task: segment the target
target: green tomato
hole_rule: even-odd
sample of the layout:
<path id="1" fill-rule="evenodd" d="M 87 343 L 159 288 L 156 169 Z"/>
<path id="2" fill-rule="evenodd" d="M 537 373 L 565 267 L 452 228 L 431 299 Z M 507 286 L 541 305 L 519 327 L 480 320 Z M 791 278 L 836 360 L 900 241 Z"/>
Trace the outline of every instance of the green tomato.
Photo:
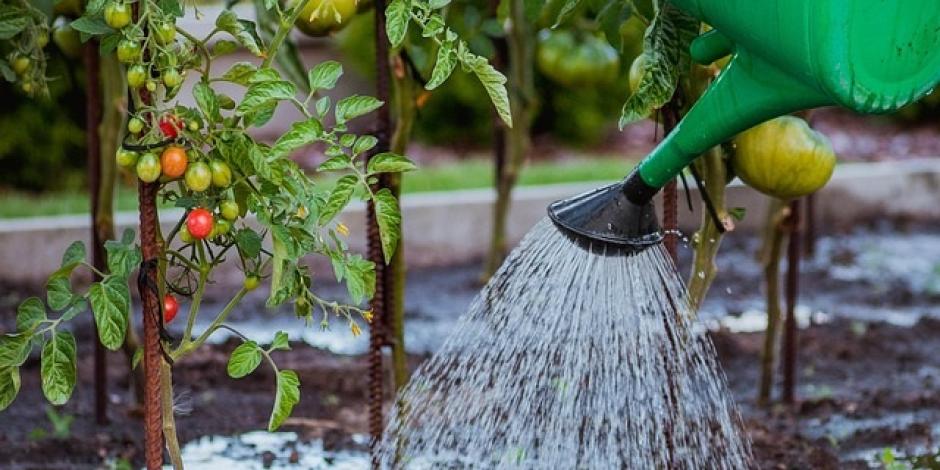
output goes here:
<path id="1" fill-rule="evenodd" d="M 199 161 L 190 164 L 185 173 L 184 180 L 187 187 L 191 190 L 197 192 L 202 192 L 209 188 L 212 180 L 212 174 L 209 166 L 204 162 Z"/>
<path id="2" fill-rule="evenodd" d="M 143 65 L 137 64 L 129 67 L 126 74 L 128 85 L 132 88 L 136 89 L 145 85 L 148 74 L 146 69 Z"/>
<path id="3" fill-rule="evenodd" d="M 138 134 L 143 131 L 144 126 L 144 122 L 140 119 L 136 117 L 132 117 L 128 122 L 127 127 L 128 131 L 132 134 Z"/>
<path id="4" fill-rule="evenodd" d="M 159 23 L 153 28 L 154 37 L 159 45 L 166 45 L 171 43 L 175 40 L 176 34 L 176 27 L 174 23 L 169 21 Z"/>
<path id="5" fill-rule="evenodd" d="M 194 239 L 190 233 L 188 229 L 184 223 L 180 228 L 178 234 L 181 241 L 185 244 L 189 244 L 193 243 Z"/>
<path id="6" fill-rule="evenodd" d="M 632 93 L 636 93 L 639 88 L 642 78 L 643 70 L 646 66 L 647 59 L 645 55 L 641 54 L 635 58 L 629 70 L 628 79 L 629 87 Z"/>
<path id="7" fill-rule="evenodd" d="M 183 78 L 179 71 L 173 68 L 169 68 L 171 69 L 164 70 L 162 74 L 162 80 L 165 86 L 170 89 L 174 88 L 178 86 L 183 82 Z"/>
<path id="8" fill-rule="evenodd" d="M 243 288 L 247 291 L 251 291 L 257 288 L 260 284 L 260 280 L 258 276 L 251 275 L 253 276 L 247 276 L 243 282 Z"/>
<path id="9" fill-rule="evenodd" d="M 142 51 L 141 44 L 137 41 L 124 39 L 119 42 L 117 49 L 117 56 L 119 60 L 124 63 L 132 63 L 140 61 Z"/>
<path id="10" fill-rule="evenodd" d="M 213 230 L 214 234 L 212 238 L 219 236 L 223 236 L 229 233 L 232 226 L 230 221 L 223 219 L 216 219 L 214 223 Z"/>
<path id="11" fill-rule="evenodd" d="M 159 158 L 154 154 L 148 152 L 139 157 L 136 166 L 136 172 L 139 179 L 145 182 L 150 183 L 158 180 L 162 173 Z"/>
<path id="12" fill-rule="evenodd" d="M 33 85 L 32 83 L 27 81 L 21 84 L 21 89 L 24 93 L 29 94 L 33 91 Z"/>
<path id="13" fill-rule="evenodd" d="M 156 81 L 152 80 L 147 80 L 145 86 L 147 90 L 147 91 L 152 92 L 151 93 L 156 91 L 158 86 Z"/>
<path id="14" fill-rule="evenodd" d="M 122 148 L 119 148 L 116 154 L 116 161 L 119 166 L 127 168 L 133 167 L 137 164 L 139 155 L 134 151 Z"/>
<path id="15" fill-rule="evenodd" d="M 223 200 L 220 204 L 220 211 L 223 218 L 227 220 L 232 221 L 236 220 L 240 215 L 240 208 L 237 202 L 233 200 Z"/>
<path id="16" fill-rule="evenodd" d="M 212 184 L 219 188 L 226 188 L 231 185 L 232 177 L 232 172 L 230 167 L 223 161 L 214 159 L 210 161 L 210 166 L 212 177 Z"/>
<path id="17" fill-rule="evenodd" d="M 79 33 L 67 24 L 57 28 L 53 32 L 53 40 L 66 57 L 73 59 L 78 58 L 81 53 L 82 47 Z"/>
<path id="18" fill-rule="evenodd" d="M 357 0 L 309 0 L 305 4 L 295 23 L 298 29 L 309 36 L 322 37 L 343 28 L 357 12 Z"/>
<path id="19" fill-rule="evenodd" d="M 47 31 L 42 31 L 40 32 L 39 32 L 36 38 L 36 42 L 39 48 L 45 48 L 49 41 L 49 37 Z"/>
<path id="20" fill-rule="evenodd" d="M 198 131 L 201 127 L 201 122 L 197 119 L 192 119 L 187 122 L 187 127 L 190 131 L 194 132 Z"/>
<path id="21" fill-rule="evenodd" d="M 122 29 L 130 23 L 131 19 L 131 12 L 129 6 L 122 2 L 111 2 L 104 8 L 104 15 L 105 21 L 111 28 L 118 29 Z"/>
<path id="22" fill-rule="evenodd" d="M 12 63 L 12 68 L 16 74 L 22 76 L 29 70 L 31 65 L 31 61 L 29 57 L 22 55 L 18 55 L 20 56 L 15 57 Z"/>

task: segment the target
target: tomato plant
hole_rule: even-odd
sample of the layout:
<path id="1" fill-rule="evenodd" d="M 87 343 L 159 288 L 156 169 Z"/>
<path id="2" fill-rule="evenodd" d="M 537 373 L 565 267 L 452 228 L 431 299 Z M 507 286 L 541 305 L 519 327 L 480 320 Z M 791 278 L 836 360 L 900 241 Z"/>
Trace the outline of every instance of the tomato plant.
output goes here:
<path id="1" fill-rule="evenodd" d="M 411 161 L 398 153 L 374 151 L 379 139 L 350 131 L 350 123 L 379 109 L 385 103 L 368 95 L 329 96 L 344 71 L 337 61 L 325 61 L 297 76 L 295 68 L 273 66 L 291 30 L 310 0 L 291 5 L 265 1 L 256 3 L 267 20 L 260 25 L 238 17 L 232 10 L 221 10 L 211 30 L 199 37 L 175 24 L 184 12 L 183 2 L 160 0 L 91 0 L 70 27 L 85 39 L 95 38 L 102 54 L 120 60 L 129 83 L 128 126 L 116 158 L 125 167 L 134 167 L 143 194 L 154 189 L 162 200 L 186 211 L 168 233 L 143 233 L 140 248 L 132 230 L 106 244 L 107 272 L 91 266 L 82 243 L 71 244 L 63 257 L 62 267 L 50 276 L 45 299 L 29 298 L 19 306 L 16 332 L 0 337 L 0 410 L 8 406 L 19 391 L 19 369 L 36 345 L 42 347 L 43 392 L 56 405 L 68 400 L 76 383 L 75 341 L 64 325 L 89 308 L 98 327 L 98 341 L 112 351 L 122 346 L 131 310 L 130 283 L 138 266 L 141 273 L 156 272 L 153 285 L 141 284 L 142 297 L 154 290 L 161 324 L 173 320 L 183 300 L 190 306 L 185 329 L 178 338 L 162 337 L 158 343 L 167 360 L 157 372 L 148 366 L 147 374 L 161 373 L 162 388 L 171 389 L 170 364 L 189 355 L 226 324 L 227 317 L 249 291 L 268 284 L 266 306 L 292 305 L 297 317 L 328 327 L 333 319 L 341 319 L 356 335 L 361 331 L 356 319 L 371 320 L 371 313 L 359 307 L 375 290 L 375 265 L 349 250 L 340 213 L 356 197 L 373 203 L 385 261 L 391 259 L 401 234 L 398 200 L 390 190 L 372 186 L 380 176 L 415 169 Z M 400 44 L 411 23 L 441 50 L 428 88 L 439 86 L 461 64 L 483 84 L 501 116 L 509 120 L 505 78 L 444 25 L 437 11 L 446 5 L 396 0 L 388 7 L 390 42 Z M 49 28 L 44 14 L 26 2 L 5 12 L 19 19 L 11 37 L 14 48 L 2 63 L 5 78 L 22 82 L 33 93 L 45 86 L 45 59 L 41 50 Z M 247 339 L 231 355 L 228 374 L 237 379 L 254 372 L 263 356 L 274 371 L 275 400 L 267 428 L 278 429 L 300 398 L 297 374 L 278 367 L 272 355 L 288 347 L 287 334 L 277 331 L 267 347 Z M 205 286 L 213 281 L 214 270 L 227 258 L 235 260 L 246 281 L 203 330 L 197 332 L 194 320 L 201 310 Z M 304 260 L 311 254 L 329 259 L 335 277 L 345 284 L 351 304 L 323 299 L 312 289 L 312 269 Z M 270 144 L 256 141 L 249 130 L 267 125 L 279 106 L 293 107 L 303 116 Z M 315 142 L 324 149 L 324 160 L 315 172 L 336 174 L 329 186 L 314 179 L 290 158 L 294 152 Z M 175 466 L 179 457 L 172 403 L 163 403 L 164 436 Z M 224 70 L 211 68 L 218 58 L 242 48 L 258 60 L 236 62 Z M 75 289 L 69 278 L 81 266 L 101 276 L 85 290 Z M 193 81 L 191 106 L 176 99 L 187 76 Z M 143 259 L 151 246 L 159 245 L 155 258 Z M 239 88 L 239 100 L 228 95 Z M 142 215 L 155 207 L 141 207 Z M 155 310 L 145 305 L 145 316 Z"/>

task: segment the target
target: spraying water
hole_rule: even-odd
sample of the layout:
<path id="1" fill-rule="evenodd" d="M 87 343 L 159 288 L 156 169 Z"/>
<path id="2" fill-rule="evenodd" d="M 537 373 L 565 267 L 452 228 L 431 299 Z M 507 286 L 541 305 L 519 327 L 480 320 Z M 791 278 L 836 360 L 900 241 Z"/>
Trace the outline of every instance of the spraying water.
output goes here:
<path id="1" fill-rule="evenodd" d="M 741 422 L 708 338 L 693 333 L 684 287 L 662 246 L 653 247 L 626 258 L 605 247 L 585 250 L 577 246 L 546 219 L 536 225 L 479 294 L 438 353 L 419 369 L 393 407 L 383 441 L 377 443 L 377 455 L 383 468 L 525 468 L 616 469 L 623 468 L 749 468 L 750 444 L 740 433 Z"/>

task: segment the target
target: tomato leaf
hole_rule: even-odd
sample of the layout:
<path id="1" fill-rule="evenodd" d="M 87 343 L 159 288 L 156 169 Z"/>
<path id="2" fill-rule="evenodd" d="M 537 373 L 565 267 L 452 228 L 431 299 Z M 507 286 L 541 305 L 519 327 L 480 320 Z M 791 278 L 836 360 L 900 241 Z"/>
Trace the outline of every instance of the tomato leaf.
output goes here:
<path id="1" fill-rule="evenodd" d="M 7 40 L 12 38 L 25 29 L 29 24 L 29 13 L 23 9 L 13 7 L 7 4 L 3 4 L 3 9 L 0 13 L 0 40 Z"/>
<path id="2" fill-rule="evenodd" d="M 334 218 L 349 202 L 355 189 L 359 182 L 358 178 L 354 175 L 346 175 L 339 179 L 336 183 L 320 213 L 319 220 L 321 224 L 325 224 Z"/>
<path id="3" fill-rule="evenodd" d="M 88 302 L 82 297 L 78 297 L 66 311 L 62 313 L 61 317 L 60 317 L 62 321 L 68 321 L 72 319 L 79 314 L 87 310 L 88 306 Z"/>
<path id="4" fill-rule="evenodd" d="M 213 57 L 217 57 L 233 53 L 238 50 L 238 43 L 228 40 L 218 40 L 212 47 L 211 52 Z"/>
<path id="5" fill-rule="evenodd" d="M 249 62 L 237 62 L 230 67 L 221 77 L 222 80 L 246 86 L 250 84 L 250 79 L 257 71 L 257 67 L 253 64 Z"/>
<path id="6" fill-rule="evenodd" d="M 23 301 L 17 308 L 16 324 L 17 332 L 23 333 L 33 330 L 36 325 L 47 319 L 45 308 L 41 300 L 37 297 L 30 297 Z"/>
<path id="7" fill-rule="evenodd" d="M 512 127 L 512 118 L 510 110 L 508 94 L 505 84 L 506 82 L 506 77 L 485 60 L 487 59 L 464 50 L 463 54 L 458 52 L 457 56 L 466 67 L 475 74 L 487 93 L 499 116 L 508 127 Z"/>
<path id="8" fill-rule="evenodd" d="M 411 5 L 409 0 L 393 0 L 386 8 L 386 33 L 390 43 L 393 48 L 399 47 L 403 42 L 407 32 L 411 14 Z"/>
<path id="9" fill-rule="evenodd" d="M 401 216 L 397 199 L 388 188 L 383 188 L 374 194 L 373 200 L 377 223 L 379 227 L 380 235 L 385 262 L 389 263 L 397 248 L 398 242 L 401 236 Z"/>
<path id="10" fill-rule="evenodd" d="M 262 361 L 262 351 L 256 342 L 252 341 L 246 341 L 234 349 L 229 359 L 227 366 L 227 372 L 230 377 L 235 378 L 242 378 L 248 375 L 254 371 Z"/>
<path id="11" fill-rule="evenodd" d="M 58 331 L 45 343 L 41 353 L 41 383 L 43 392 L 48 401 L 54 405 L 62 405 L 69 399 L 75 386 L 76 378 L 76 345 L 75 340 L 71 333 L 66 331 Z"/>
<path id="12" fill-rule="evenodd" d="M 236 232 L 235 237 L 236 243 L 238 248 L 245 257 L 253 259 L 259 256 L 262 248 L 262 240 L 260 235 L 250 228 L 243 228 Z"/>
<path id="13" fill-rule="evenodd" d="M 359 304 L 373 296 L 375 288 L 375 265 L 370 261 L 366 260 L 359 255 L 350 255 L 346 261 L 344 269 L 344 276 L 347 289 L 351 299 L 354 304 Z"/>
<path id="14" fill-rule="evenodd" d="M 84 243 L 80 241 L 75 241 L 64 251 L 60 267 L 63 268 L 74 268 L 86 260 L 86 249 Z"/>
<path id="15" fill-rule="evenodd" d="M 343 154 L 344 155 L 339 155 L 329 158 L 318 166 L 317 171 L 331 171 L 347 169 L 352 166 L 352 160 L 347 155 Z"/>
<path id="16" fill-rule="evenodd" d="M 244 20 L 239 20 L 233 11 L 226 9 L 216 18 L 216 26 L 218 29 L 226 32 L 233 36 L 238 42 L 256 56 L 262 56 L 263 53 L 259 45 L 260 43 L 256 31 L 252 31 L 253 24 Z"/>
<path id="17" fill-rule="evenodd" d="M 4 410 L 13 402 L 19 391 L 21 383 L 18 367 L 0 367 L 0 411 Z"/>
<path id="18" fill-rule="evenodd" d="M 314 118 L 293 123 L 288 131 L 278 139 L 272 148 L 271 153 L 274 158 L 282 158 L 287 156 L 293 151 L 318 140 L 322 138 L 324 134 L 322 125 L 318 119 Z"/>
<path id="19" fill-rule="evenodd" d="M 110 240 L 105 243 L 105 248 L 107 255 L 107 262 L 110 273 L 120 278 L 125 279 L 138 266 L 141 261 L 141 254 L 134 244 L 135 232 L 131 229 L 127 229 L 123 232 L 121 241 Z"/>
<path id="20" fill-rule="evenodd" d="M 406 157 L 392 153 L 386 152 L 372 156 L 369 160 L 367 169 L 369 174 L 397 172 L 404 172 L 411 171 L 417 168 L 415 164 Z"/>
<path id="21" fill-rule="evenodd" d="M 0 336 L 0 367 L 19 367 L 26 361 L 31 351 L 32 341 L 31 343 L 32 335 L 23 333 L 19 334 L 11 334 Z"/>
<path id="22" fill-rule="evenodd" d="M 373 136 L 369 135 L 365 135 L 357 138 L 351 149 L 356 156 L 375 147 L 378 143 L 378 139 Z"/>
<path id="23" fill-rule="evenodd" d="M 269 105 L 278 101 L 292 99 L 295 95 L 297 91 L 295 85 L 287 81 L 275 80 L 277 81 L 264 81 L 251 84 L 242 101 L 236 108 L 236 112 L 241 115 L 256 112 L 264 105 Z"/>
<path id="24" fill-rule="evenodd" d="M 450 77 L 454 70 L 457 63 L 457 58 L 454 50 L 454 46 L 453 42 L 445 41 L 441 45 L 437 53 L 437 58 L 432 73 L 431 78 L 424 87 L 428 90 L 433 90 L 442 84 Z"/>
<path id="25" fill-rule="evenodd" d="M 644 52 L 645 60 L 639 85 L 635 93 L 628 98 L 623 106 L 619 123 L 621 129 L 628 124 L 646 118 L 655 110 L 666 104 L 672 96 L 676 88 L 681 70 L 687 67 L 689 62 L 688 48 L 691 42 L 696 36 L 700 27 L 699 21 L 667 2 L 663 2 L 656 16 L 646 31 L 644 38 Z"/>
<path id="26" fill-rule="evenodd" d="M 207 83 L 199 81 L 193 88 L 193 95 L 199 108 L 210 122 L 220 122 L 222 119 L 219 103 L 213 90 Z"/>
<path id="27" fill-rule="evenodd" d="M 287 333 L 283 331 L 278 331 L 275 336 L 270 346 L 269 350 L 290 350 L 289 339 Z"/>
<path id="28" fill-rule="evenodd" d="M 343 124 L 352 119 L 368 114 L 382 106 L 383 102 L 371 96 L 356 95 L 352 95 L 342 99 L 337 102 L 335 112 L 336 121 L 337 125 Z"/>
<path id="29" fill-rule="evenodd" d="M 114 29 L 107 25 L 103 19 L 99 17 L 94 17 L 84 16 L 71 22 L 70 25 L 73 29 L 82 33 L 83 41 L 84 43 L 86 37 L 91 36 L 95 36 L 107 34 L 114 32 Z M 0 37 L 0 39 L 6 39 L 4 38 Z"/>
<path id="30" fill-rule="evenodd" d="M 343 73 L 342 65 L 338 62 L 330 60 L 320 63 L 308 72 L 308 82 L 311 93 L 321 89 L 329 90 L 334 88 L 338 80 Z"/>
<path id="31" fill-rule="evenodd" d="M 65 308 L 70 305 L 73 296 L 69 279 L 66 275 L 57 273 L 49 278 L 45 286 L 47 293 L 47 302 L 50 308 L 57 311 Z"/>
<path id="32" fill-rule="evenodd" d="M 270 418 L 267 431 L 272 432 L 277 430 L 290 415 L 294 407 L 300 401 L 300 382 L 296 372 L 289 370 L 280 370 L 277 376 L 277 388 L 274 406 Z"/>
<path id="33" fill-rule="evenodd" d="M 117 350 L 123 344 L 127 327 L 130 305 L 130 297 L 127 285 L 119 279 L 113 277 L 101 282 L 93 283 L 89 290 L 89 297 L 100 340 L 102 344 L 111 350 Z"/>

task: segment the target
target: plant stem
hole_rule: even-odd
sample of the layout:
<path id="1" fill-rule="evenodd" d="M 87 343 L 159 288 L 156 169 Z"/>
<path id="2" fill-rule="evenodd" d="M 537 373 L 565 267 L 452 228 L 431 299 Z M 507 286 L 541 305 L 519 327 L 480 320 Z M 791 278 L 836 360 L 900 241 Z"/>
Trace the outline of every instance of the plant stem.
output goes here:
<path id="1" fill-rule="evenodd" d="M 285 21 L 283 17 L 281 23 L 266 51 L 266 56 L 262 63 L 261 68 L 270 67 L 275 57 L 278 50 L 288 35 L 294 29 L 294 24 L 299 17 L 301 12 L 310 0 L 300 0 L 290 12 L 290 15 Z"/>
<path id="2" fill-rule="evenodd" d="M 772 199 L 769 204 L 768 216 L 763 249 L 761 254 L 764 267 L 764 271 L 766 294 L 767 325 L 761 357 L 761 372 L 758 395 L 758 406 L 769 406 L 774 373 L 774 365 L 776 358 L 776 345 L 781 313 L 780 302 L 779 267 L 782 250 L 786 237 L 786 229 L 783 224 L 789 212 L 784 202 L 777 199 Z"/>
<path id="3" fill-rule="evenodd" d="M 510 25 L 506 37 L 509 64 L 508 87 L 513 126 L 506 137 L 506 164 L 501 173 L 501 177 L 496 183 L 497 194 L 493 214 L 493 221 L 489 253 L 484 268 L 483 277 L 488 279 L 501 265 L 507 249 L 506 235 L 512 192 L 530 145 L 530 127 L 537 101 L 534 85 L 534 53 L 532 43 L 533 32 L 531 23 L 525 18 L 525 5 L 523 0 L 510 0 Z"/>
<path id="4" fill-rule="evenodd" d="M 689 299 L 692 312 L 698 312 L 718 271 L 715 261 L 723 236 L 715 222 L 705 207 L 703 202 L 701 227 L 693 237 L 693 244 L 694 248 L 692 269 L 689 279 Z M 705 156 L 694 163 L 703 179 L 703 185 L 708 193 L 722 221 L 728 221 L 730 217 L 725 208 L 725 191 L 727 179 L 727 172 L 722 147 L 716 145 Z"/>
<path id="5" fill-rule="evenodd" d="M 174 412 L 172 378 L 172 371 L 171 367 L 168 363 L 164 362 L 161 366 L 161 395 L 163 419 L 163 433 L 166 440 L 166 445 L 170 461 L 175 470 L 183 470 L 183 463 L 177 435 Z"/>
<path id="6" fill-rule="evenodd" d="M 206 341 L 216 330 L 220 328 L 231 312 L 234 308 L 238 304 L 248 291 L 243 286 L 217 316 L 201 335 L 195 340 L 186 343 L 185 346 L 181 345 L 177 350 L 173 351 L 170 355 L 173 360 L 177 360 L 203 345 Z"/>

